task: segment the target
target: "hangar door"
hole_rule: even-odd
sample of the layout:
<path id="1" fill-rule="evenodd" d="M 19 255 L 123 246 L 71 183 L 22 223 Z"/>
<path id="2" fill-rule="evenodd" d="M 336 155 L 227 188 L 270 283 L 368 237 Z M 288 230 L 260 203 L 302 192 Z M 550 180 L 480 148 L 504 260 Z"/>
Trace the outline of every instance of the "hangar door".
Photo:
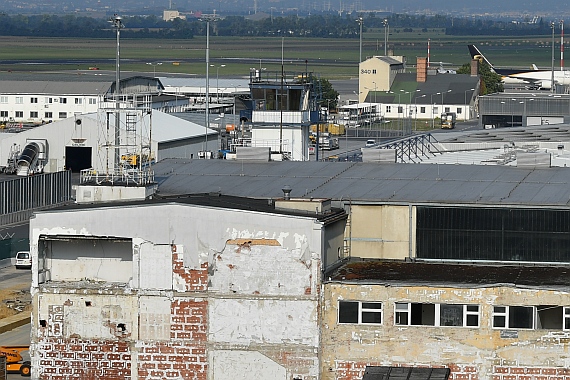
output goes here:
<path id="1" fill-rule="evenodd" d="M 65 154 L 65 168 L 69 169 L 73 172 L 79 172 L 80 170 L 87 169 L 92 167 L 91 156 L 92 158 L 92 147 L 79 147 L 67 146 Z"/>

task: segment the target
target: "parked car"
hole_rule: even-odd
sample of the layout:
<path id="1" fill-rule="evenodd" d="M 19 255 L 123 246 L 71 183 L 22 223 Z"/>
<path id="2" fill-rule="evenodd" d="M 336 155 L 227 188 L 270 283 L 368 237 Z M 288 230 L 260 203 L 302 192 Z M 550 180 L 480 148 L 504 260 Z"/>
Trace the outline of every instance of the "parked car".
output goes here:
<path id="1" fill-rule="evenodd" d="M 16 269 L 30 269 L 32 265 L 32 263 L 31 256 L 29 251 L 18 251 L 16 255 L 16 260 L 15 265 Z"/>
<path id="2" fill-rule="evenodd" d="M 372 147 L 376 145 L 376 141 L 371 139 L 370 139 L 366 141 L 365 147 Z"/>

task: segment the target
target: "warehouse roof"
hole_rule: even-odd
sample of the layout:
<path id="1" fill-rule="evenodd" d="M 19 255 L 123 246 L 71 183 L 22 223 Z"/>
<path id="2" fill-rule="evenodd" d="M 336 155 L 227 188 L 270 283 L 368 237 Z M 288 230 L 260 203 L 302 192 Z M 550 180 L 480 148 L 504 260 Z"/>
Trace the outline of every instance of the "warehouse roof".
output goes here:
<path id="1" fill-rule="evenodd" d="M 155 177 L 159 183 L 159 191 L 163 194 L 183 194 L 217 192 L 229 195 L 259 198 L 272 198 L 282 196 L 282 187 L 288 184 L 293 190 L 290 196 L 307 198 L 314 197 L 357 202 L 432 203 L 494 205 L 548 206 L 567 208 L 570 201 L 570 169 L 562 167 L 542 168 L 523 168 L 499 166 L 395 164 L 360 163 L 354 162 L 256 162 L 221 160 L 201 160 L 167 159 L 154 165 Z"/>
<path id="2" fill-rule="evenodd" d="M 570 287 L 569 266 L 491 265 L 485 265 L 418 262 L 412 262 L 366 259 L 351 259 L 325 275 L 331 281 L 338 281 L 348 283 L 372 283 L 387 286 L 400 285 L 404 286 L 415 285 L 419 286 L 426 285 L 449 287 L 468 287 L 479 286 L 483 287 L 504 286 L 531 287 L 549 289 L 557 289 Z"/>

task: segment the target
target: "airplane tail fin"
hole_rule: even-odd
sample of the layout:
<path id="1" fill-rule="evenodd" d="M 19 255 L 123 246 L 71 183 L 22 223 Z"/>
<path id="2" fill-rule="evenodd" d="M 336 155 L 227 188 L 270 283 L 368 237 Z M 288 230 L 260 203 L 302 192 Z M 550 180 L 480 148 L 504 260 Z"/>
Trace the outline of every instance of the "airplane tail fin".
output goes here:
<path id="1" fill-rule="evenodd" d="M 532 68 L 534 71 L 538 71 L 539 70 L 537 66 L 534 64 L 532 64 Z"/>
<path id="2" fill-rule="evenodd" d="M 468 45 L 468 47 L 472 59 L 476 59 L 480 61 L 484 61 L 487 65 L 489 65 L 492 70 L 495 71 L 493 66 L 490 62 L 479 50 L 475 45 Z"/>

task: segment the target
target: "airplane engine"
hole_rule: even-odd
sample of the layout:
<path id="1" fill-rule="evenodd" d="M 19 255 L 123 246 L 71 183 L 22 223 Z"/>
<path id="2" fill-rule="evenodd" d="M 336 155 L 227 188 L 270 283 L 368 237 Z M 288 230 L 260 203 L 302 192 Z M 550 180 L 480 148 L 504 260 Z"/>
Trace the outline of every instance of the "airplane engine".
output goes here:
<path id="1" fill-rule="evenodd" d="M 537 82 L 538 87 L 541 89 L 543 89 L 548 90 L 552 88 L 552 81 L 548 80 L 544 80 L 540 82 Z"/>

